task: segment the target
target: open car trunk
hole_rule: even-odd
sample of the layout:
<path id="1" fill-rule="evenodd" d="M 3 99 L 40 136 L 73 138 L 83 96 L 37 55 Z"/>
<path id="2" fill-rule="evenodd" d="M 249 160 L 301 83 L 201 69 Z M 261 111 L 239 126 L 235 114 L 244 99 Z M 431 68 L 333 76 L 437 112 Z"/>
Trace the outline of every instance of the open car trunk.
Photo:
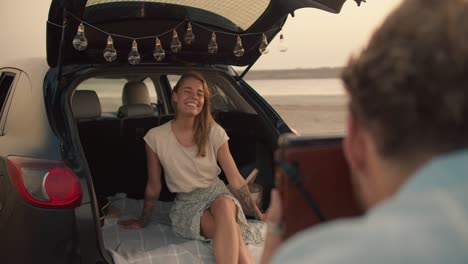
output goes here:
<path id="1" fill-rule="evenodd" d="M 196 263 L 200 261 L 214 262 L 211 247 L 206 243 L 178 238 L 172 231 L 169 215 L 175 194 L 170 192 L 165 183 L 163 169 L 162 182 L 162 189 L 157 207 L 154 211 L 151 224 L 143 230 L 127 230 L 117 224 L 118 219 L 137 218 L 141 215 L 145 188 L 147 179 L 147 170 L 144 135 L 152 128 L 171 121 L 174 117 L 169 98 L 174 80 L 184 71 L 180 67 L 153 70 L 116 71 L 112 74 L 108 71 L 92 74 L 78 84 L 72 94 L 71 100 L 80 142 L 86 158 L 98 203 L 102 236 L 104 245 L 117 263 L 126 263 L 143 257 L 142 263 L 148 260 L 172 263 L 177 259 L 183 263 Z M 273 165 L 272 158 L 276 145 L 278 134 L 263 116 L 251 104 L 255 105 L 243 93 L 226 70 L 204 71 L 213 96 L 211 100 L 214 119 L 227 131 L 231 153 L 241 173 L 245 178 L 255 167 L 260 171 L 255 182 L 263 187 L 263 210 L 268 205 L 270 190 L 274 184 L 272 174 Z M 141 81 L 153 89 L 156 96 L 153 115 L 119 116 L 117 112 L 122 109 L 121 88 L 117 83 Z M 262 253 L 263 244 L 249 246 L 258 259 Z M 97 101 L 90 100 L 89 92 L 97 94 Z M 225 176 L 221 173 L 220 178 L 227 183 Z M 257 223 L 264 230 L 263 224 Z"/>

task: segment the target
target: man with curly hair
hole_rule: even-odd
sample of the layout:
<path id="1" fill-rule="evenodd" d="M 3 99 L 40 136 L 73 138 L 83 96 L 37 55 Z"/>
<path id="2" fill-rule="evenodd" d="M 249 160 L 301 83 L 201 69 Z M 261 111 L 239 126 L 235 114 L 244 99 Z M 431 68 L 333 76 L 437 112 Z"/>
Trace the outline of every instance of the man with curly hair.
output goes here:
<path id="1" fill-rule="evenodd" d="M 262 261 L 267 264 L 272 256 L 273 263 L 468 263 L 468 0 L 406 0 L 389 16 L 381 27 L 375 32 L 368 45 L 357 57 L 351 58 L 341 77 L 349 96 L 349 107 L 346 137 L 344 143 L 345 153 L 353 174 L 353 184 L 367 212 L 364 216 L 327 223 L 301 232 L 281 245 L 280 223 L 281 215 L 280 198 L 275 190 L 272 194 L 272 201 L 267 216 L 271 228 L 267 238 L 265 251 Z"/>

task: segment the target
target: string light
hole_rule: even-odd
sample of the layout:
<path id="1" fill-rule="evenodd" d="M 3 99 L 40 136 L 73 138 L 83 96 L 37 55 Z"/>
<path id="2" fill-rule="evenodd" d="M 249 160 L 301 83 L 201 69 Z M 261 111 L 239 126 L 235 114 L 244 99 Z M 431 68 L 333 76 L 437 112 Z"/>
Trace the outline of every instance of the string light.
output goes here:
<path id="1" fill-rule="evenodd" d="M 125 38 L 131 40 L 132 40 L 132 48 L 128 55 L 128 60 L 130 64 L 134 65 L 139 63 L 141 59 L 138 49 L 138 45 L 137 40 L 152 38 L 155 39 L 155 48 L 153 54 L 154 59 L 159 62 L 164 60 L 166 55 L 159 37 L 172 32 L 172 39 L 170 44 L 170 48 L 173 53 L 176 54 L 180 52 L 182 48 L 182 44 L 178 37 L 177 28 L 187 23 L 187 27 L 184 36 L 184 42 L 188 45 L 195 43 L 195 36 L 192 25 L 193 24 L 206 30 L 212 30 L 202 25 L 186 19 L 177 25 L 172 29 L 155 36 L 148 36 L 136 38 L 107 32 L 82 20 L 70 13 L 67 13 L 76 19 L 80 22 L 75 36 L 72 43 L 74 48 L 80 51 L 86 50 L 88 42 L 85 36 L 85 25 L 108 35 L 105 49 L 103 51 L 103 56 L 106 61 L 111 62 L 116 60 L 117 56 L 117 52 L 113 44 L 113 37 Z M 266 54 L 269 52 L 268 45 L 269 45 L 267 37 L 265 33 L 278 30 L 280 28 L 274 27 L 265 32 L 237 34 L 228 32 L 216 31 L 212 31 L 211 38 L 207 46 L 208 54 L 214 54 L 218 53 L 219 47 L 216 38 L 216 33 L 221 33 L 227 35 L 231 35 L 236 36 L 236 43 L 234 47 L 233 52 L 236 57 L 240 57 L 244 55 L 245 51 L 243 46 L 241 37 L 252 35 L 261 35 L 261 39 L 259 43 L 258 49 L 261 54 Z M 284 44 L 284 37 L 282 33 L 280 35 L 280 51 L 283 52 L 287 51 L 288 47 Z M 48 21 L 51 24 L 63 28 L 63 27 Z"/>
<path id="2" fill-rule="evenodd" d="M 287 45 L 285 43 L 284 37 L 282 32 L 280 35 L 279 46 L 279 51 L 282 52 L 286 52 L 288 49 Z"/>
<path id="3" fill-rule="evenodd" d="M 80 51 L 82 51 L 86 49 L 88 45 L 87 39 L 86 39 L 84 30 L 84 26 L 82 21 L 78 27 L 77 33 L 73 40 L 73 44 L 74 48 Z"/>
<path id="4" fill-rule="evenodd" d="M 216 36 L 215 32 L 212 32 L 211 40 L 210 41 L 208 45 L 208 52 L 211 54 L 216 54 L 218 51 L 218 45 L 216 41 Z"/>
<path id="5" fill-rule="evenodd" d="M 193 32 L 192 31 L 192 26 L 190 22 L 188 22 L 187 30 L 184 36 L 184 40 L 186 44 L 190 45 L 191 44 L 195 41 L 195 36 Z"/>
<path id="6" fill-rule="evenodd" d="M 244 49 L 242 45 L 242 41 L 240 36 L 238 34 L 236 44 L 234 48 L 233 52 L 236 57 L 240 57 L 244 55 Z"/>
<path id="7" fill-rule="evenodd" d="M 110 62 L 114 61 L 117 57 L 117 53 L 113 45 L 113 40 L 110 34 L 107 39 L 107 42 L 106 47 L 103 52 L 103 57 L 104 57 L 106 61 Z"/>
<path id="8" fill-rule="evenodd" d="M 165 57 L 165 52 L 162 46 L 159 38 L 157 37 L 156 36 L 155 45 L 155 49 L 153 54 L 154 58 L 158 61 L 162 61 Z"/>
<path id="9" fill-rule="evenodd" d="M 178 34 L 176 30 L 173 30 L 173 35 L 172 40 L 170 44 L 170 47 L 173 53 L 177 53 L 180 52 L 182 45 L 181 47 L 181 43 L 178 38 Z"/>
<path id="10" fill-rule="evenodd" d="M 267 54 L 269 51 L 268 46 L 268 42 L 265 34 L 262 34 L 262 40 L 259 46 L 259 52 L 263 54 Z"/>
<path id="11" fill-rule="evenodd" d="M 138 51 L 138 46 L 136 40 L 134 39 L 132 43 L 132 47 L 130 53 L 128 55 L 128 60 L 130 64 L 134 65 L 139 63 L 140 61 L 140 55 Z"/>

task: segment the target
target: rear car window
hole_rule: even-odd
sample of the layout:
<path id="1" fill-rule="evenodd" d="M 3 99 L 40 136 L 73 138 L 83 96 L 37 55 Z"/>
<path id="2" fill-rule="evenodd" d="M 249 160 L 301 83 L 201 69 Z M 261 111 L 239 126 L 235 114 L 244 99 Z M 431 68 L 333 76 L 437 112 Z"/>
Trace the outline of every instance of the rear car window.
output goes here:
<path id="1" fill-rule="evenodd" d="M 14 78 L 14 74 L 6 73 L 1 73 L 0 78 L 0 119 L 3 115 L 3 110 L 6 102 L 7 96 L 9 92 L 13 82 Z"/>
<path id="2" fill-rule="evenodd" d="M 91 78 L 84 81 L 77 87 L 77 90 L 90 90 L 95 91 L 99 99 L 101 106 L 101 111 L 104 113 L 117 113 L 119 107 L 123 105 L 122 98 L 122 94 L 125 84 L 129 81 L 125 78 L 112 78 L 100 77 L 98 78 Z M 151 103 L 156 104 L 158 99 L 158 98 L 154 84 L 152 80 L 147 78 L 143 81 L 148 89 L 150 97 Z"/>

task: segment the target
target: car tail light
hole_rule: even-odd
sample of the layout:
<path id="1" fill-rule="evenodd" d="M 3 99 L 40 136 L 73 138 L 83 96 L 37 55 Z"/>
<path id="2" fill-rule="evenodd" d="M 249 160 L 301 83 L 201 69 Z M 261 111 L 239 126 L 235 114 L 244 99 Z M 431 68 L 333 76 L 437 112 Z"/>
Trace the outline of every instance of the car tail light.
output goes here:
<path id="1" fill-rule="evenodd" d="M 81 204 L 82 196 L 82 192 L 81 185 L 77 177 L 70 168 L 67 167 L 63 161 L 47 160 L 12 156 L 8 156 L 8 169 L 10 177 L 18 192 L 25 201 L 35 206 L 60 209 L 61 208 L 75 208 Z"/>

